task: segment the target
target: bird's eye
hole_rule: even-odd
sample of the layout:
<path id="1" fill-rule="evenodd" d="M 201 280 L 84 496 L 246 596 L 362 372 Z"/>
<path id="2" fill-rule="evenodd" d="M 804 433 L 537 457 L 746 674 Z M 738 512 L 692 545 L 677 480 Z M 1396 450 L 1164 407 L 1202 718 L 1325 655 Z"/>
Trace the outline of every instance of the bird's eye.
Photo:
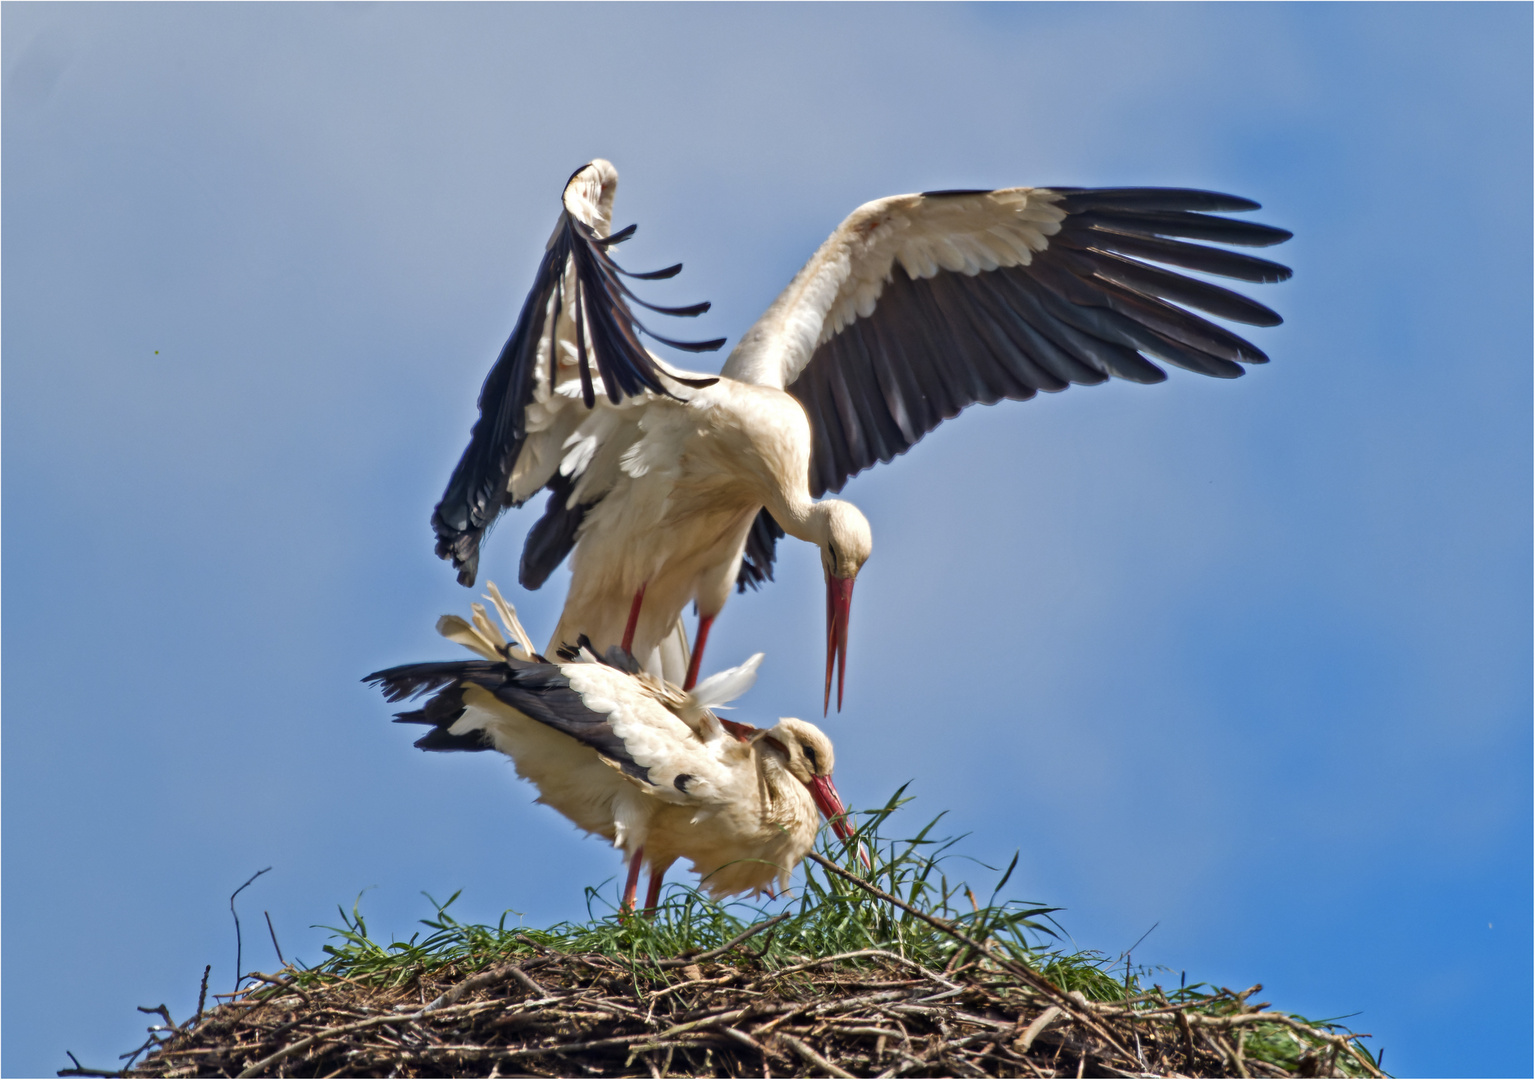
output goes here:
<path id="1" fill-rule="evenodd" d="M 801 747 L 811 767 L 812 771 L 818 772 L 818 765 L 816 752 L 809 744 L 802 742 Z"/>

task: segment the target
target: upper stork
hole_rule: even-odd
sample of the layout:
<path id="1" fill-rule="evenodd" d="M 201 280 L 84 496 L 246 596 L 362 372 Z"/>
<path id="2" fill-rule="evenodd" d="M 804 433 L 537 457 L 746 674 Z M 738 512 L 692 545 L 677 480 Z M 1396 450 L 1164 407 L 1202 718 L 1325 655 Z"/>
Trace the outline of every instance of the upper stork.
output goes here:
<path id="1" fill-rule="evenodd" d="M 551 497 L 523 547 L 520 581 L 536 589 L 573 548 L 572 585 L 551 649 L 586 634 L 599 649 L 622 643 L 653 671 L 679 673 L 688 655 L 677 619 L 691 600 L 701 619 L 684 684 L 691 688 L 711 623 L 732 591 L 771 579 L 776 539 L 786 533 L 819 545 L 827 583 L 827 705 L 836 663 L 840 709 L 852 583 L 871 550 L 869 523 L 849 502 L 820 498 L 875 462 L 888 462 L 963 408 L 1119 378 L 1146 384 L 1167 379 L 1157 361 L 1228 379 L 1268 357 L 1244 338 L 1195 312 L 1259 327 L 1281 323 L 1275 311 L 1240 294 L 1167 267 L 1253 282 L 1283 282 L 1291 271 L 1274 262 L 1214 244 L 1263 248 L 1291 237 L 1286 230 L 1219 215 L 1259 209 L 1251 200 L 1207 191 L 1163 188 L 1022 188 L 937 191 L 879 199 L 852 212 L 732 350 L 718 378 L 673 369 L 644 348 L 630 301 L 671 316 L 697 315 L 709 305 L 660 309 L 635 298 L 608 250 L 634 230 L 610 231 L 617 171 L 600 159 L 577 171 L 564 189 L 562 213 L 516 327 L 486 380 L 472 437 L 433 516 L 438 555 L 452 560 L 464 584 L 474 582 L 482 536 L 500 512 L 547 487 Z M 705 352 L 724 343 L 658 339 L 680 348 Z M 629 277 L 671 277 L 681 265 Z"/>

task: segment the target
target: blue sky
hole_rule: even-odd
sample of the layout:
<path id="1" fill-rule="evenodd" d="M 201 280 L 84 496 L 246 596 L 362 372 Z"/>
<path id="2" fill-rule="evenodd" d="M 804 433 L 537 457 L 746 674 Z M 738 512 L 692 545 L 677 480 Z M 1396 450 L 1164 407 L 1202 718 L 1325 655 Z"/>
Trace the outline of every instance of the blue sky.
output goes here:
<path id="1" fill-rule="evenodd" d="M 1397 1074 L 1527 1075 L 1531 1069 L 1530 9 L 1527 5 L 634 7 L 5 4 L 3 29 L 4 961 L 4 1073 L 110 1061 L 141 1038 L 140 1003 L 189 1012 L 204 963 L 222 990 L 234 979 L 228 893 L 257 868 L 274 867 L 242 897 L 248 930 L 268 909 L 287 953 L 317 960 L 326 924 L 361 891 L 372 930 L 408 936 L 433 895 L 464 889 L 459 915 L 492 920 L 509 907 L 535 925 L 582 914 L 582 889 L 618 873 L 617 856 L 544 809 L 492 755 L 421 755 L 359 676 L 382 665 L 454 655 L 431 625 L 471 599 L 432 553 L 428 514 L 465 440 L 479 383 L 513 322 L 572 168 L 602 155 L 621 170 L 616 219 L 641 224 L 626 264 L 687 263 L 655 296 L 715 303 L 691 331 L 736 339 L 843 215 L 869 198 L 910 190 L 1028 184 L 1199 186 L 1249 195 L 1297 238 L 1276 252 L 1296 278 L 1259 292 L 1288 322 L 1255 338 L 1275 361 L 1232 383 L 1177 372 L 1160 387 L 1112 385 L 970 411 L 846 489 L 872 520 L 876 545 L 854 603 L 847 711 L 829 721 L 844 796 L 867 806 L 911 779 L 916 819 L 945 811 L 967 854 L 996 863 L 1022 850 L 1016 895 L 1059 905 L 1078 944 L 1118 954 L 1155 924 L 1134 959 L 1233 987 L 1263 981 L 1266 1000 L 1319 1017 L 1354 1012 Z M 742 719 L 818 713 L 821 585 L 814 551 L 789 544 L 775 586 L 731 603 L 709 645 L 716 664 L 769 654 Z M 482 563 L 538 634 L 554 626 L 564 578 L 531 595 L 511 588 L 528 510 L 498 528 Z M 247 967 L 275 964 L 264 936 L 247 933 Z"/>

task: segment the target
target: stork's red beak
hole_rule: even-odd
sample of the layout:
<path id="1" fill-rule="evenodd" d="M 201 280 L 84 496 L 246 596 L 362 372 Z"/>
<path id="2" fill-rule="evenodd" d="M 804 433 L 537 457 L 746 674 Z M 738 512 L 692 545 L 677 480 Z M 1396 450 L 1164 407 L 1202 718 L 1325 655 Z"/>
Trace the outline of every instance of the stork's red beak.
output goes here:
<path id="1" fill-rule="evenodd" d="M 829 776 L 812 776 L 808 786 L 814 800 L 819 810 L 828 820 L 837 836 L 844 841 L 850 840 L 855 832 L 846 819 L 846 810 L 832 781 Z"/>
<path id="2" fill-rule="evenodd" d="M 842 708 L 846 660 L 848 628 L 854 578 L 841 578 L 828 574 L 826 578 L 827 590 L 827 649 L 825 695 L 823 703 L 823 715 L 828 714 L 834 665 L 837 673 L 838 709 Z"/>
<path id="3" fill-rule="evenodd" d="M 819 810 L 828 820 L 838 838 L 845 842 L 853 841 L 856 832 L 846 818 L 846 810 L 829 776 L 813 776 L 808 786 L 814 800 Z M 869 855 L 862 844 L 858 844 L 858 855 L 866 867 L 872 867 Z"/>

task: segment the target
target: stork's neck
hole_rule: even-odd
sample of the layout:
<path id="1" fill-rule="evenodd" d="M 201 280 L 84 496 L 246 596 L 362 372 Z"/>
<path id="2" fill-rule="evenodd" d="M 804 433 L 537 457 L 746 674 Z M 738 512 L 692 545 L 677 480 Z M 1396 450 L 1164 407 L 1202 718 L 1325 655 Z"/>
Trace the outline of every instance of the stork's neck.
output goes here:
<path id="1" fill-rule="evenodd" d="M 773 492 L 773 498 L 765 505 L 770 513 L 787 534 L 803 541 L 813 543 L 824 549 L 829 542 L 830 534 L 829 507 L 831 500 L 817 503 L 806 494 L 792 489 L 787 492 Z"/>

